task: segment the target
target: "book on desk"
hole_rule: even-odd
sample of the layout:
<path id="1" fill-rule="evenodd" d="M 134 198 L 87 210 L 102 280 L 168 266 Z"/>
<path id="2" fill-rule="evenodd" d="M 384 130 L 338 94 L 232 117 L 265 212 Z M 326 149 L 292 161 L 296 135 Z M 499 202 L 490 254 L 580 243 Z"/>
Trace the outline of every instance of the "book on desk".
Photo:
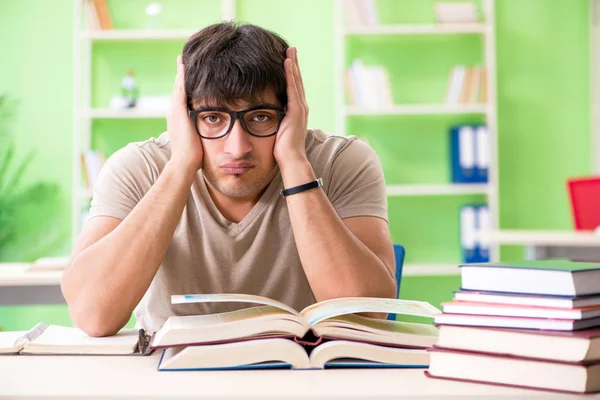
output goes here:
<path id="1" fill-rule="evenodd" d="M 435 322 L 440 329 L 439 341 L 430 349 L 431 363 L 426 375 L 436 378 L 568 392 L 585 393 L 600 391 L 600 264 L 574 262 L 567 260 L 543 260 L 473 264 L 461 266 L 462 288 L 455 293 L 454 301 L 443 304 L 443 314 L 435 316 Z"/>
<path id="2" fill-rule="evenodd" d="M 81 330 L 76 328 L 38 323 L 28 331 L 0 332 L 0 355 L 149 355 L 151 351 L 148 346 L 150 338 L 143 329 L 123 329 L 115 335 L 106 337 L 91 337 Z"/>
<path id="3" fill-rule="evenodd" d="M 327 300 L 297 311 L 283 303 L 265 297 L 239 294 L 211 294 L 207 295 L 172 295 L 172 303 L 179 304 L 198 302 L 224 302 L 253 303 L 254 305 L 234 311 L 216 314 L 175 316 L 170 317 L 157 332 L 150 333 L 140 330 L 125 329 L 113 336 L 97 338 L 90 337 L 79 329 L 41 324 L 26 332 L 0 332 L 0 354 L 53 354 L 146 355 L 155 350 L 162 351 L 158 369 L 162 371 L 173 370 L 188 370 L 276 368 L 309 369 L 363 367 L 426 368 L 429 364 L 429 353 L 425 350 L 434 345 L 438 337 L 438 330 L 433 324 L 396 321 L 364 316 L 363 313 L 391 313 L 432 318 L 441 311 L 425 302 L 382 298 L 364 298 L 358 297 Z"/>
<path id="4" fill-rule="evenodd" d="M 163 350 L 159 371 L 264 368 L 317 369 L 339 367 L 425 367 L 429 364 L 429 354 L 424 350 L 436 343 L 438 331 L 433 325 L 370 318 L 358 314 L 374 312 L 404 314 L 431 318 L 440 311 L 426 302 L 378 298 L 345 298 L 329 300 L 314 304 L 301 311 L 295 310 L 280 302 L 260 296 L 229 294 L 195 295 L 172 296 L 172 303 L 177 304 L 195 302 L 248 302 L 260 305 L 224 313 L 216 314 L 169 317 L 161 329 L 152 336 L 150 348 Z"/>

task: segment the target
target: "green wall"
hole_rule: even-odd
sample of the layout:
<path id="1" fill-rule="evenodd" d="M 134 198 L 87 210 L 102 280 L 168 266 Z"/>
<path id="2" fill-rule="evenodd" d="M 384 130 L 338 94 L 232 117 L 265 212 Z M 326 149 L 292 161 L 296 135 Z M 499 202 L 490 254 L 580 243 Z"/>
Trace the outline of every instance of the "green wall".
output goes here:
<path id="1" fill-rule="evenodd" d="M 564 182 L 567 177 L 589 173 L 589 129 L 588 0 L 496 0 L 501 228 L 568 229 L 571 224 Z M 7 93 L 19 101 L 18 117 L 14 129 L 21 155 L 33 149 L 38 154 L 26 177 L 26 183 L 42 179 L 60 184 L 67 217 L 70 213 L 72 129 L 72 0 L 0 0 L 0 30 L 2 58 L 0 65 L 0 94 Z M 238 19 L 272 29 L 297 46 L 311 112 L 308 126 L 334 131 L 333 98 L 333 8 L 331 0 L 238 0 Z M 444 90 L 448 68 L 455 63 L 480 63 L 482 41 L 473 35 L 460 37 L 372 38 L 347 40 L 348 61 L 358 55 L 368 63 L 381 63 L 390 69 L 395 101 L 435 101 Z M 349 132 L 365 136 L 380 155 L 389 183 L 443 183 L 447 178 L 447 138 L 443 135 L 449 123 L 481 121 L 481 116 L 426 116 L 349 118 Z M 482 200 L 478 195 L 440 200 L 435 206 L 430 198 L 390 198 L 390 221 L 394 240 L 407 246 L 407 262 L 459 262 L 456 211 L 461 203 Z M 174 76 L 174 60 L 183 43 L 166 42 L 151 44 L 94 44 L 94 105 L 103 105 L 119 87 L 120 79 L 128 69 L 134 69 L 143 94 L 169 93 Z M 94 122 L 94 146 L 111 153 L 128 142 L 159 135 L 166 128 L 164 121 L 129 121 L 103 120 Z M 166 28 L 194 28 L 218 20 L 217 0 L 167 0 L 162 24 Z M 25 306 L 21 307 L 0 307 L 0 325 L 7 329 L 24 329 L 41 320 L 69 324 L 65 306 Z M 407 277 L 402 282 L 401 297 L 430 301 L 436 305 L 450 298 L 459 284 L 459 277 Z M 432 0 L 378 0 L 383 22 L 430 22 Z M 144 18 L 130 18 L 136 14 L 143 15 L 146 0 L 109 1 L 116 26 L 123 28 L 143 28 Z M 54 253 L 67 253 L 71 242 L 67 236 Z M 504 250 L 503 257 L 521 257 L 520 247 Z M 70 219 L 64 218 L 64 229 L 70 229 Z"/>

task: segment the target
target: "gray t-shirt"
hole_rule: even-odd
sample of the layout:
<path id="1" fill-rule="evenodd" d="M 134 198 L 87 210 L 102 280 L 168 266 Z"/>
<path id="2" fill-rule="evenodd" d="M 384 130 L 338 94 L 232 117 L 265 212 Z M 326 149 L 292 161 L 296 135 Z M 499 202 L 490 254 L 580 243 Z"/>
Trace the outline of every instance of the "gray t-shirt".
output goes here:
<path id="1" fill-rule="evenodd" d="M 279 193 L 283 186 L 280 173 L 269 185 L 259 201 L 242 221 L 234 223 L 225 219 L 212 201 L 200 169 L 189 192 L 188 200 L 165 257 L 148 290 L 134 311 L 138 327 L 154 332 L 159 329 L 169 316 L 213 313 L 229 311 L 246 306 L 233 303 L 216 303 L 171 305 L 170 295 L 208 293 L 239 293 L 261 295 L 281 301 L 298 310 L 315 302 L 315 298 L 302 267 L 294 239 L 286 203 Z M 373 216 L 387 220 L 387 199 L 383 171 L 375 152 L 365 143 L 355 138 L 329 135 L 319 130 L 308 130 L 306 142 L 306 152 L 316 176 L 324 179 L 323 189 L 340 217 Z M 106 215 L 124 220 L 156 181 L 170 158 L 170 140 L 167 132 L 158 137 L 136 143 L 131 143 L 111 156 L 103 168 L 95 186 L 91 209 L 91 217 Z"/>

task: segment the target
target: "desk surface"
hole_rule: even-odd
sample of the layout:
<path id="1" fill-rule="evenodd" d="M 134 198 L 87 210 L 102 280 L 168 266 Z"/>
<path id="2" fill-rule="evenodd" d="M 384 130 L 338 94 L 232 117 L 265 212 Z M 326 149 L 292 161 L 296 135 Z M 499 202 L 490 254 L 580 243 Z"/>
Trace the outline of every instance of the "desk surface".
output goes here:
<path id="1" fill-rule="evenodd" d="M 552 397 L 558 394 L 549 392 L 431 379 L 424 376 L 423 369 L 373 369 L 306 371 L 276 370 L 159 372 L 156 369 L 161 352 L 155 352 L 150 356 L 141 357 L 137 356 L 0 356 L 0 397 L 27 396 L 59 398 L 69 396 L 83 398 L 87 396 L 105 397 L 153 397 L 178 398 L 193 396 L 201 398 L 253 398 L 257 399 L 312 398 L 397 398 L 407 396 L 423 395 L 444 397 L 453 395 L 462 398 L 469 396 L 502 395 L 513 398 Z M 568 398 L 600 399 L 600 395 L 577 396 L 569 394 Z"/>

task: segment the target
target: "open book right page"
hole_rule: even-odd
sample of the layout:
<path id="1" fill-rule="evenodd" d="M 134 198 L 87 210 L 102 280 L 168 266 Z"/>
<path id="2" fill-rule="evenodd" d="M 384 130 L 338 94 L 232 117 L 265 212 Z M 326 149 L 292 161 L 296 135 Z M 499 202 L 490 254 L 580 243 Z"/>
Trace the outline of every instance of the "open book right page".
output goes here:
<path id="1" fill-rule="evenodd" d="M 391 313 L 434 318 L 435 314 L 441 314 L 441 311 L 430 304 L 426 302 L 384 298 L 353 297 L 351 298 L 341 298 L 328 300 L 311 305 L 302 310 L 300 314 L 310 325 L 314 325 L 326 319 L 342 315 L 358 313 L 374 312 L 383 313 Z"/>

